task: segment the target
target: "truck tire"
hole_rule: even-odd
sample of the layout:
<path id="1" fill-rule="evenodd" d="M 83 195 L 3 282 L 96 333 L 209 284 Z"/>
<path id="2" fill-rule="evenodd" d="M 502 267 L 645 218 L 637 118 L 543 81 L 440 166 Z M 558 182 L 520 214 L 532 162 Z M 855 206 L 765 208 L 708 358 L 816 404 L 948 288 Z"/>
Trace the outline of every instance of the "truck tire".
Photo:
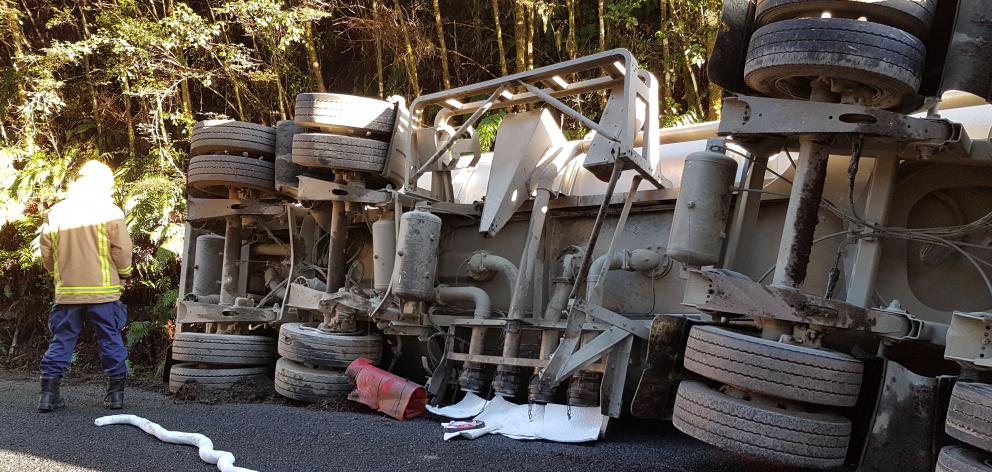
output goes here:
<path id="1" fill-rule="evenodd" d="M 987 454 L 966 447 L 958 446 L 948 446 L 941 449 L 937 462 L 936 472 L 992 472 L 992 458 Z"/>
<path id="2" fill-rule="evenodd" d="M 241 381 L 245 381 L 262 383 L 268 381 L 268 375 L 271 371 L 269 367 L 225 368 L 201 367 L 195 363 L 185 363 L 174 365 L 171 370 L 169 377 L 169 391 L 173 393 L 179 391 L 182 386 L 190 382 L 196 382 L 203 390 L 220 390 L 228 388 Z"/>
<path id="3" fill-rule="evenodd" d="M 319 133 L 302 133 L 294 136 L 292 151 L 292 158 L 294 163 L 307 167 L 323 168 L 381 173 L 386 161 L 388 150 L 388 144 L 384 142 L 368 139 Z"/>
<path id="4" fill-rule="evenodd" d="M 816 77 L 843 79 L 868 88 L 872 94 L 866 101 L 867 105 L 880 108 L 891 108 L 899 105 L 907 95 L 914 95 L 920 86 L 925 57 L 925 46 L 919 39 L 901 30 L 881 24 L 839 18 L 786 20 L 769 24 L 760 28 L 752 35 L 745 65 L 745 82 L 754 90 L 773 97 L 800 99 L 808 99 L 810 92 L 810 81 Z"/>
<path id="5" fill-rule="evenodd" d="M 323 369 L 315 369 L 304 366 L 285 358 L 277 360 L 274 385 L 277 393 L 285 397 L 296 400 L 313 403 L 345 399 L 354 387 L 343 370 Z"/>
<path id="6" fill-rule="evenodd" d="M 239 155 L 243 154 L 255 157 L 272 157 L 275 152 L 276 131 L 273 127 L 251 123 L 228 120 L 208 120 L 195 123 L 191 133 L 190 156 L 196 156 L 210 154 L 225 154 Z"/>
<path id="7" fill-rule="evenodd" d="M 945 425 L 945 430 L 947 434 L 954 438 L 988 452 L 992 452 L 992 385 L 981 383 L 957 382 L 953 388 L 948 407 Z"/>
<path id="8" fill-rule="evenodd" d="M 275 149 L 274 172 L 275 188 L 280 192 L 294 196 L 293 190 L 298 189 L 298 177 L 305 172 L 305 168 L 292 162 L 292 149 L 293 139 L 296 134 L 305 133 L 306 129 L 291 120 L 281 120 L 276 125 L 277 136 Z"/>
<path id="9" fill-rule="evenodd" d="M 690 331 L 685 352 L 684 365 L 686 369 L 718 382 L 759 394 L 810 403 L 835 406 L 851 406 L 856 403 L 860 391 L 863 373 L 863 362 L 842 353 L 797 346 L 764 339 L 712 326 L 695 326 Z"/>
<path id="10" fill-rule="evenodd" d="M 936 7 L 936 0 L 888 0 L 884 1 L 872 0 L 756 0 L 756 22 L 760 26 L 779 21 L 798 18 L 819 18 L 824 11 L 829 11 L 833 18 L 857 19 L 864 16 L 868 21 L 883 24 L 906 31 L 921 39 L 925 39 L 929 34 Z"/>
<path id="11" fill-rule="evenodd" d="M 672 418 L 674 426 L 684 433 L 709 444 L 728 450 L 750 455 L 783 464 L 809 468 L 827 468 L 839 466 L 845 462 L 851 431 L 851 422 L 846 418 L 833 414 L 824 414 L 793 411 L 756 403 L 726 395 L 699 382 L 684 381 L 679 385 Z"/>
<path id="12" fill-rule="evenodd" d="M 297 96 L 295 104 L 295 120 L 299 125 L 310 128 L 316 128 L 324 132 L 362 136 L 389 141 L 391 137 L 395 119 L 395 106 L 387 101 L 357 96 L 327 93 L 302 93 Z"/>
<path id="13" fill-rule="evenodd" d="M 270 364 L 274 356 L 275 340 L 263 336 L 196 333 L 177 333 L 172 344 L 172 357 L 177 361 L 225 365 L 248 365 L 253 366 Z"/>
<path id="14" fill-rule="evenodd" d="M 205 194 L 228 197 L 228 188 L 249 189 L 267 193 L 274 192 L 274 163 L 254 158 L 228 155 L 201 155 L 193 157 L 190 161 L 187 174 L 187 187 Z"/>
<path id="15" fill-rule="evenodd" d="M 382 348 L 382 338 L 377 334 L 348 334 L 328 333 L 317 329 L 315 323 L 286 323 L 280 329 L 278 344 L 278 353 L 283 357 L 300 363 L 323 367 L 345 368 L 353 361 L 359 358 L 366 358 L 377 364 L 381 358 Z"/>

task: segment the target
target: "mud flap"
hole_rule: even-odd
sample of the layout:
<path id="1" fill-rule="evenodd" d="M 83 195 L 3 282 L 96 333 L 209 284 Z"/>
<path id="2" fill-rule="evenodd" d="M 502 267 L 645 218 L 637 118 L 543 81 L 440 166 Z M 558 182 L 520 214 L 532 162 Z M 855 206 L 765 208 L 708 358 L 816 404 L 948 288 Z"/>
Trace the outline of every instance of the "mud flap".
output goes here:
<path id="1" fill-rule="evenodd" d="M 857 472 L 889 471 L 896 470 L 902 472 L 929 472 L 934 470 L 937 456 L 944 441 L 944 424 L 949 397 L 955 378 L 950 376 L 927 377 L 912 372 L 898 363 L 879 358 L 866 359 L 866 381 L 872 369 L 879 374 L 880 384 L 874 407 L 860 441 L 852 437 L 852 449 L 848 457 L 858 462 Z M 861 443 L 860 451 L 856 446 Z"/>
<path id="2" fill-rule="evenodd" d="M 657 315 L 651 325 L 646 356 L 646 364 L 631 403 L 631 412 L 634 417 L 650 419 L 670 419 L 678 384 L 684 377 L 681 367 L 684 350 L 689 331 L 693 325 L 695 320 L 680 315 Z"/>

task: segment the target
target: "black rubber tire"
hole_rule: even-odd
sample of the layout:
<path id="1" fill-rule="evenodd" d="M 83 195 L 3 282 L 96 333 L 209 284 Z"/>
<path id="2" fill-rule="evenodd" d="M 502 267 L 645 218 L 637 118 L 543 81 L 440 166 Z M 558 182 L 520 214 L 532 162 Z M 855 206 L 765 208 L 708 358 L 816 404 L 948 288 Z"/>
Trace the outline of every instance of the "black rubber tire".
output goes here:
<path id="1" fill-rule="evenodd" d="M 274 358 L 275 340 L 264 336 L 196 333 L 177 333 L 173 339 L 172 348 L 172 357 L 177 361 L 224 365 L 249 365 L 253 366 L 270 364 Z"/>
<path id="2" fill-rule="evenodd" d="M 767 0 L 756 0 L 755 22 L 760 26 L 779 21 L 798 18 L 819 18 L 824 11 L 829 11 L 833 18 L 857 19 L 864 16 L 870 22 L 879 23 L 903 30 L 924 40 L 929 34 L 936 7 L 937 0 Z"/>
<path id="3" fill-rule="evenodd" d="M 686 347 L 684 362 L 686 369 L 718 382 L 763 395 L 816 404 L 836 406 L 853 406 L 856 402 L 860 391 L 864 367 L 862 362 L 843 353 L 814 349 L 777 342 L 712 326 L 695 326 L 690 331 Z"/>
<path id="4" fill-rule="evenodd" d="M 190 161 L 187 174 L 187 186 L 192 189 L 207 194 L 228 197 L 228 187 L 254 190 L 266 193 L 274 193 L 274 163 L 255 158 L 229 155 L 202 155 L 193 157 Z"/>
<path id="5" fill-rule="evenodd" d="M 272 157 L 275 152 L 276 129 L 268 126 L 251 123 L 228 120 L 208 120 L 194 124 L 191 134 L 190 155 L 195 156 L 210 154 L 226 154 L 239 155 L 243 154 L 254 157 Z"/>
<path id="6" fill-rule="evenodd" d="M 325 93 L 300 93 L 296 98 L 294 118 L 297 123 L 304 127 L 315 128 L 328 133 L 353 135 L 388 141 L 391 137 L 395 119 L 395 106 L 383 100 L 349 95 Z"/>
<path id="7" fill-rule="evenodd" d="M 227 368 L 201 367 L 195 363 L 184 363 L 175 365 L 171 368 L 169 378 L 169 391 L 175 393 L 186 383 L 195 381 L 203 390 L 221 390 L 229 388 L 239 381 L 267 382 L 271 367 L 263 366 L 240 368 Z"/>
<path id="8" fill-rule="evenodd" d="M 359 358 L 365 358 L 377 364 L 381 358 L 382 350 L 382 338 L 377 334 L 345 334 L 329 333 L 318 330 L 315 323 L 288 323 L 281 326 L 278 343 L 278 352 L 280 356 L 304 364 L 323 367 L 345 368 L 353 361 Z"/>
<path id="9" fill-rule="evenodd" d="M 296 400 L 313 403 L 345 399 L 354 387 L 344 370 L 334 369 L 313 369 L 284 358 L 278 360 L 276 364 L 274 387 L 277 393 L 285 397 Z"/>
<path id="10" fill-rule="evenodd" d="M 720 448 L 745 454 L 788 465 L 811 468 L 826 468 L 840 466 L 845 462 L 851 431 L 851 422 L 846 418 L 833 414 L 811 413 L 787 410 L 771 406 L 764 406 L 724 394 L 699 382 L 683 381 L 679 386 L 672 418 L 675 427 L 690 436 Z"/>
<path id="11" fill-rule="evenodd" d="M 906 95 L 914 95 L 920 86 L 925 57 L 925 46 L 918 38 L 898 29 L 875 23 L 836 18 L 822 18 L 786 20 L 763 26 L 752 35 L 745 65 L 745 82 L 754 90 L 773 97 L 800 99 L 809 99 L 810 83 L 815 76 L 842 79 L 859 84 L 872 90 L 872 96 L 865 105 L 882 108 L 898 107 Z"/>
<path id="12" fill-rule="evenodd" d="M 983 383 L 957 382 L 954 386 L 949 402 L 945 424 L 945 430 L 947 434 L 954 438 L 988 452 L 992 452 L 992 385 Z"/>
<path id="13" fill-rule="evenodd" d="M 316 133 L 302 133 L 294 136 L 292 151 L 293 162 L 306 167 L 336 169 L 380 173 L 387 160 L 388 146 L 385 142 L 355 137 Z"/>
<path id="14" fill-rule="evenodd" d="M 948 446 L 941 449 L 937 462 L 936 472 L 992 472 L 992 458 L 987 454 L 970 448 L 959 446 Z"/>

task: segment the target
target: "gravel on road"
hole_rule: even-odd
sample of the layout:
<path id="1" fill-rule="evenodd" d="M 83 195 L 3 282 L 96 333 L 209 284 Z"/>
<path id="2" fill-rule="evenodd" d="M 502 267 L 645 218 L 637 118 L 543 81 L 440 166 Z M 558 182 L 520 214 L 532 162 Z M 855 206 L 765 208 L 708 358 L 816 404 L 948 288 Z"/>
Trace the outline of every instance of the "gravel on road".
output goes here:
<path id="1" fill-rule="evenodd" d="M 720 471 L 775 470 L 768 466 L 724 453 L 677 432 L 668 422 L 626 422 L 615 425 L 608 438 L 592 444 L 562 444 L 540 441 L 518 441 L 499 436 L 486 436 L 473 440 L 442 441 L 438 418 L 427 416 L 403 423 L 371 411 L 323 411 L 275 402 L 207 404 L 180 401 L 156 391 L 129 387 L 125 412 L 145 417 L 170 430 L 201 433 L 211 438 L 217 449 L 233 452 L 237 465 L 262 471 L 400 470 L 409 471 L 646 471 Z M 102 408 L 103 387 L 100 383 L 68 380 L 63 389 L 69 408 L 45 415 L 35 412 L 38 387 L 35 377 L 19 372 L 0 371 L 0 471 L 205 471 L 216 471 L 215 467 L 200 461 L 193 447 L 165 443 L 131 426 L 93 426 L 94 418 L 114 413 Z"/>

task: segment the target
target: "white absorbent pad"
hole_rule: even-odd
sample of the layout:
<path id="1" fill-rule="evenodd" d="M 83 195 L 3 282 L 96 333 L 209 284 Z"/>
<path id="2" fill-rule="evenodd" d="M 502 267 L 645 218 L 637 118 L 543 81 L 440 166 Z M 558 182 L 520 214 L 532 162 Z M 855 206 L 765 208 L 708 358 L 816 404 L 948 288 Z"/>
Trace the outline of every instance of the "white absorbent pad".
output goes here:
<path id="1" fill-rule="evenodd" d="M 427 406 L 427 410 L 434 414 L 454 419 L 462 419 L 471 418 L 481 413 L 486 405 L 488 401 L 469 391 L 461 401 L 452 405 L 441 407 Z"/>
<path id="2" fill-rule="evenodd" d="M 544 405 L 530 404 L 516 405 L 497 395 L 493 400 L 489 401 L 483 410 L 474 420 L 485 422 L 485 427 L 466 434 L 445 434 L 445 440 L 460 436 L 473 439 L 487 433 L 500 434 L 514 439 L 527 440 L 539 439 L 560 442 L 584 442 L 597 440 L 604 420 L 599 407 L 569 407 L 565 405 L 551 404 Z"/>
<path id="3" fill-rule="evenodd" d="M 133 415 L 122 414 L 100 417 L 95 420 L 95 426 L 101 426 L 119 424 L 126 424 L 135 426 L 163 441 L 169 443 L 196 446 L 199 450 L 199 457 L 205 462 L 216 465 L 220 472 L 257 472 L 253 470 L 234 466 L 235 458 L 231 452 L 214 450 L 212 441 L 204 435 L 196 433 L 175 432 L 166 430 L 161 426 L 144 418 Z"/>

